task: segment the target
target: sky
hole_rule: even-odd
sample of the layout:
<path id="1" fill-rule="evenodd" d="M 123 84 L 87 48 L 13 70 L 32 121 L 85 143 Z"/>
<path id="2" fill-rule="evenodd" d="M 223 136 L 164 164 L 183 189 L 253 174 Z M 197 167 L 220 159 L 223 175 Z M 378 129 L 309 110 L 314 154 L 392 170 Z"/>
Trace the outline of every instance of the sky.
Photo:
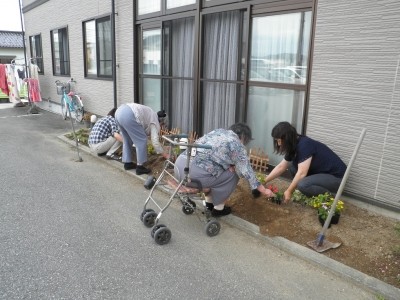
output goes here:
<path id="1" fill-rule="evenodd" d="M 21 21 L 20 17 L 19 0 L 0 0 L 0 8 L 1 13 L 0 22 L 0 30 L 11 31 L 21 31 Z"/>

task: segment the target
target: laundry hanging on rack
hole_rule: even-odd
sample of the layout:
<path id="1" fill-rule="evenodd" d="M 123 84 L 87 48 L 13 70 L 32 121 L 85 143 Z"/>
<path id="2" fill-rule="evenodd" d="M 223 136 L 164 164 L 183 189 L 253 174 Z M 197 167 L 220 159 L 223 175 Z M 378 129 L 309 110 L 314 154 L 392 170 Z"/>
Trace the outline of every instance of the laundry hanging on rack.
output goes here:
<path id="1" fill-rule="evenodd" d="M 9 101 L 12 102 L 20 102 L 20 98 L 18 86 L 17 81 L 18 80 L 20 80 L 15 77 L 15 70 L 13 65 L 9 64 L 7 64 L 6 67 L 6 73 L 7 81 L 9 92 Z"/>
<path id="2" fill-rule="evenodd" d="M 1 92 L 5 94 L 5 95 L 9 95 L 9 91 L 7 81 L 7 76 L 6 65 L 2 64 L 0 64 L 0 88 Z"/>
<path id="3" fill-rule="evenodd" d="M 29 93 L 29 97 L 31 102 L 38 102 L 42 101 L 42 99 L 40 93 L 39 80 L 34 78 L 26 78 L 25 80 L 28 84 Z"/>

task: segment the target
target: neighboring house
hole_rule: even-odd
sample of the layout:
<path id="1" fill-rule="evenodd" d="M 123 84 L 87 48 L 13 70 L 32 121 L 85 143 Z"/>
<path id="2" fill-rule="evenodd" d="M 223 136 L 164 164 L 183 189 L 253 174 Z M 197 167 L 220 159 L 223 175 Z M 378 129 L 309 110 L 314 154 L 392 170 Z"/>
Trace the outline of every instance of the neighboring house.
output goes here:
<path id="1" fill-rule="evenodd" d="M 0 30 L 0 64 L 7 64 L 11 63 L 13 59 L 21 59 L 22 64 L 24 61 L 24 53 L 23 34 L 22 32 L 10 31 L 6 31 Z"/>
<path id="2" fill-rule="evenodd" d="M 400 210 L 400 160 L 397 154 L 400 147 L 400 86 L 399 82 L 400 34 L 400 7 L 397 0 L 387 0 L 383 6 L 380 1 L 276 0 L 157 0 L 71 1 L 51 0 L 23 0 L 23 8 L 26 32 L 31 56 L 41 57 L 42 74 L 40 78 L 43 97 L 58 101 L 54 81 L 58 79 L 66 81 L 73 76 L 83 97 L 86 109 L 97 114 L 104 115 L 115 105 L 134 101 L 148 105 L 157 110 L 163 108 L 169 113 L 170 125 L 186 132 L 193 130 L 201 134 L 217 127 L 226 127 L 237 121 L 247 122 L 251 127 L 255 138 L 250 147 L 261 147 L 269 153 L 271 165 L 276 165 L 281 158 L 274 154 L 270 130 L 279 121 L 289 121 L 301 132 L 328 144 L 348 163 L 362 129 L 366 127 L 367 133 L 345 188 L 346 194 L 364 201 Z M 115 28 L 112 16 L 115 8 Z M 116 56 L 113 65 L 113 48 Z"/>

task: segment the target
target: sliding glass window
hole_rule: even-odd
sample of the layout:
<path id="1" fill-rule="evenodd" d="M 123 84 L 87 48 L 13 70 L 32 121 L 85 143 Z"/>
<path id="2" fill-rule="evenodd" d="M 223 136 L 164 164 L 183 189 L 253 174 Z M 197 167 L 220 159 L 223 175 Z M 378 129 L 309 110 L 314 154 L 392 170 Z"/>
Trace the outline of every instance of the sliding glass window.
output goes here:
<path id="1" fill-rule="evenodd" d="M 110 16 L 84 22 L 83 25 L 84 34 L 85 72 L 85 76 L 94 78 L 101 77 L 112 78 L 112 44 L 111 25 Z"/>
<path id="2" fill-rule="evenodd" d="M 171 21 L 163 22 L 163 29 L 148 29 L 142 31 L 142 71 L 140 76 L 142 85 L 142 98 L 143 104 L 150 106 L 155 110 L 165 109 L 169 115 L 170 127 L 179 127 L 182 131 L 186 132 L 193 129 L 193 64 L 194 42 L 194 18 L 183 18 Z"/>
<path id="3" fill-rule="evenodd" d="M 38 73 L 43 75 L 44 73 L 44 69 L 42 53 L 42 47 L 41 36 L 40 34 L 38 35 L 30 36 L 29 38 L 30 44 L 30 48 L 31 58 L 33 61 L 38 67 Z"/>
<path id="4" fill-rule="evenodd" d="M 288 121 L 296 127 L 298 132 L 302 132 L 302 123 L 305 104 L 309 49 L 311 30 L 311 11 L 286 14 L 257 17 L 252 18 L 251 48 L 250 59 L 247 116 L 248 122 L 252 129 L 255 138 L 251 145 L 253 147 L 261 147 L 269 153 L 270 163 L 274 165 L 278 163 L 281 158 L 273 154 L 273 146 L 270 133 L 275 124 L 281 121 Z"/>
<path id="5" fill-rule="evenodd" d="M 52 57 L 53 75 L 70 75 L 70 60 L 69 51 L 68 32 L 68 28 L 62 28 L 60 29 L 52 30 L 51 33 Z"/>
<path id="6" fill-rule="evenodd" d="M 205 15 L 203 20 L 204 24 L 203 34 L 202 59 L 202 86 L 201 90 L 202 94 L 201 100 L 202 104 L 202 118 L 203 132 L 206 133 L 216 128 L 226 128 L 235 123 L 237 114 L 237 109 L 240 98 L 243 97 L 241 90 L 243 83 L 240 77 L 241 72 L 242 50 L 242 45 L 243 11 L 230 11 Z"/>

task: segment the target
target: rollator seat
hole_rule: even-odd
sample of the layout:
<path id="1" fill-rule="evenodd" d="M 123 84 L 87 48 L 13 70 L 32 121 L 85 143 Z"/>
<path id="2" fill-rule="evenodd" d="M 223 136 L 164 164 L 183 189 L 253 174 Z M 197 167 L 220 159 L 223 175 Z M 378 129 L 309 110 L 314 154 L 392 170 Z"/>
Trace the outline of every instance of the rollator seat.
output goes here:
<path id="1" fill-rule="evenodd" d="M 201 192 L 198 188 L 192 187 L 188 187 L 184 185 L 183 185 L 179 188 L 178 192 L 181 193 L 192 194 L 196 194 Z M 179 183 L 174 180 L 171 178 L 167 180 L 166 179 L 166 183 L 172 188 L 176 190 L 178 187 Z M 203 189 L 203 192 L 207 192 L 210 190 L 208 189 Z"/>

